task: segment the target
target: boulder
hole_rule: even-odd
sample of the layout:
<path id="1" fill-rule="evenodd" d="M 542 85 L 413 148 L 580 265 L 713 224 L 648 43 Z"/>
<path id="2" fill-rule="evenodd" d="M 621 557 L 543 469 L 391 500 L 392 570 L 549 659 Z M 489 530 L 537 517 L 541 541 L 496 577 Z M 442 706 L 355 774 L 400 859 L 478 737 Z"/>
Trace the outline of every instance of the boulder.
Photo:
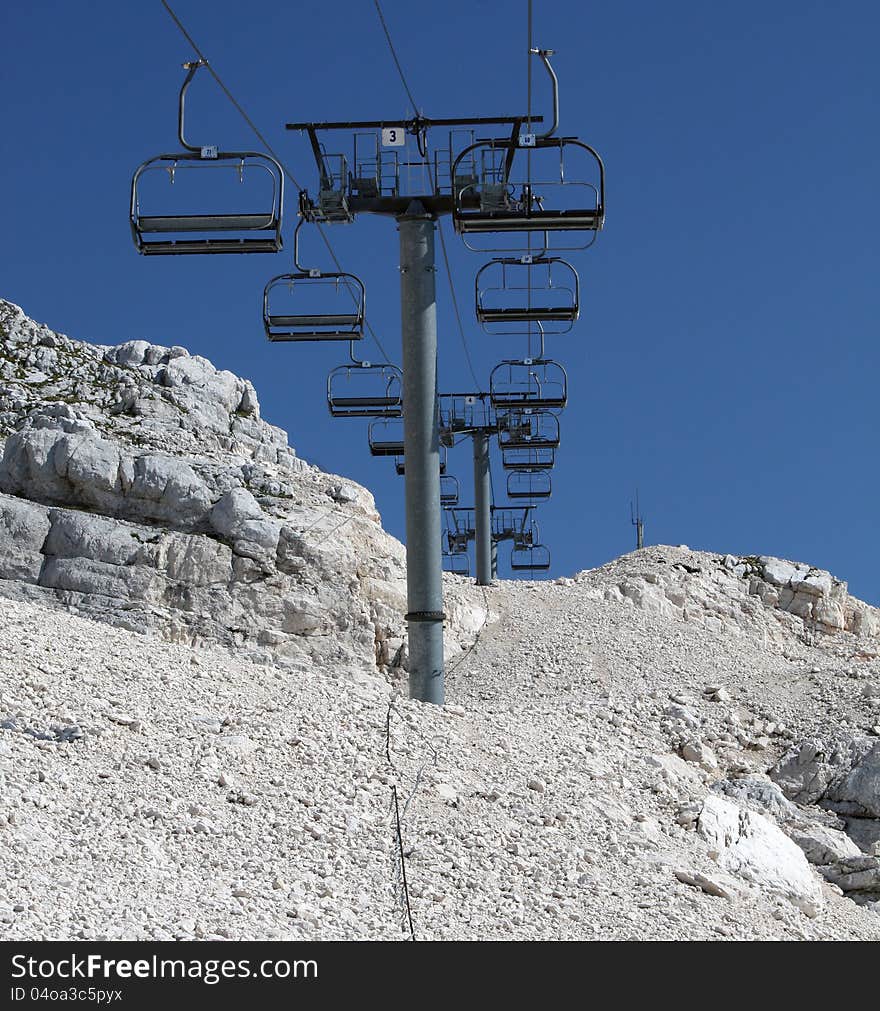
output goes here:
<path id="1" fill-rule="evenodd" d="M 43 564 L 43 547 L 51 526 L 47 509 L 24 500 L 0 494 L 0 579 L 19 580 L 28 583 L 37 583 Z"/>
<path id="2" fill-rule="evenodd" d="M 709 847 L 709 854 L 722 869 L 762 889 L 783 895 L 809 916 L 816 916 L 823 903 L 820 881 L 814 875 L 801 849 L 775 825 L 761 815 L 743 808 L 714 794 L 709 794 L 705 799 L 697 824 L 697 830 Z"/>
<path id="3" fill-rule="evenodd" d="M 812 823 L 803 823 L 788 830 L 789 837 L 799 846 L 810 863 L 816 865 L 836 864 L 861 854 L 859 849 L 846 833 L 826 826 Z"/>
<path id="4" fill-rule="evenodd" d="M 843 736 L 826 740 L 815 738 L 800 742 L 788 750 L 770 771 L 770 776 L 790 799 L 802 804 L 820 804 L 839 813 L 856 817 L 880 818 L 880 742 L 876 738 Z"/>

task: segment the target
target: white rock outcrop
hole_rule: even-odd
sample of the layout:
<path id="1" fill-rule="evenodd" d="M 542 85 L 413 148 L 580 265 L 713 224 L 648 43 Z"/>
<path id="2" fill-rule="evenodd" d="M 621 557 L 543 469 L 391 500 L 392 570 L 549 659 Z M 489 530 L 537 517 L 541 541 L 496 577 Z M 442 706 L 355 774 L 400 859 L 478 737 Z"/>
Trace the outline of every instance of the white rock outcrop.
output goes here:
<path id="1" fill-rule="evenodd" d="M 698 831 L 709 847 L 711 856 L 722 869 L 764 889 L 782 894 L 808 915 L 817 915 L 823 903 L 821 884 L 814 875 L 801 849 L 775 825 L 761 815 L 743 808 L 714 794 L 708 794 L 697 822 Z"/>
<path id="2" fill-rule="evenodd" d="M 0 593 L 37 599 L 45 596 L 80 613 L 135 630 L 153 629 L 181 642 L 215 641 L 242 649 L 249 657 L 293 664 L 317 659 L 341 670 L 375 670 L 376 663 L 405 663 L 405 651 L 389 654 L 384 644 L 404 636 L 405 551 L 383 528 L 369 491 L 302 462 L 288 445 L 285 432 L 262 421 L 254 386 L 179 346 L 165 347 L 134 339 L 116 347 L 94 346 L 70 339 L 28 319 L 19 308 L 0 299 Z M 460 586 L 462 626 L 451 620 L 447 635 L 452 652 L 474 635 L 474 609 L 485 621 L 485 609 Z"/>

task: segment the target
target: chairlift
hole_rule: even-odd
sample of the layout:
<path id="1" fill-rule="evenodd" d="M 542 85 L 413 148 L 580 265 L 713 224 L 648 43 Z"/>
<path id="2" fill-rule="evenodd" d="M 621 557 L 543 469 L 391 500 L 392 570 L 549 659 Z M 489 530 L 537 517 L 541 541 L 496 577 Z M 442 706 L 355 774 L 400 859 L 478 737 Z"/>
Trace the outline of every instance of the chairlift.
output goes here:
<path id="1" fill-rule="evenodd" d="M 457 478 L 452 475 L 442 474 L 440 481 L 440 502 L 443 507 L 458 505 L 460 492 L 460 486 Z"/>
<path id="2" fill-rule="evenodd" d="M 198 69 L 206 63 L 200 60 L 184 65 L 188 72 L 180 90 L 178 106 L 178 138 L 185 151 L 159 155 L 141 164 L 132 177 L 130 203 L 130 225 L 135 247 L 143 255 L 229 253 L 275 253 L 282 249 L 281 229 L 284 191 L 284 170 L 275 158 L 263 153 L 222 151 L 215 145 L 193 145 L 184 138 L 184 114 L 186 92 Z M 235 211 L 217 210 L 216 199 L 238 207 Z M 160 188 L 157 183 L 162 178 L 169 186 Z"/>
<path id="3" fill-rule="evenodd" d="M 545 571 L 550 568 L 550 551 L 546 545 L 537 543 L 527 546 L 513 546 L 510 557 L 510 569 L 515 572 L 530 572 Z"/>
<path id="4" fill-rule="evenodd" d="M 478 271 L 475 281 L 475 316 L 489 334 L 516 335 L 530 332 L 530 324 L 540 323 L 544 333 L 561 334 L 569 331 L 579 316 L 579 278 L 576 270 L 570 263 L 558 257 L 524 255 L 518 258 L 497 258 L 488 262 Z"/>
<path id="5" fill-rule="evenodd" d="M 502 467 L 508 471 L 517 471 L 527 473 L 537 473 L 550 470 L 555 466 L 555 449 L 551 447 L 526 447 L 526 448 L 502 449 Z"/>
<path id="6" fill-rule="evenodd" d="M 453 224 L 469 249 L 477 252 L 496 251 L 500 252 L 529 251 L 535 233 L 544 233 L 543 250 L 582 249 L 590 246 L 605 223 L 604 165 L 598 153 L 590 146 L 573 137 L 533 137 L 532 143 L 521 136 L 479 141 L 462 149 L 453 165 L 453 179 L 459 175 L 459 167 L 475 157 L 479 168 L 479 179 L 476 185 L 457 187 L 453 194 Z M 467 235 L 493 235 L 499 233 L 510 236 L 502 245 L 489 244 L 496 239 L 475 243 L 468 240 Z M 565 231 L 576 235 L 553 244 L 550 234 Z M 515 156 L 524 151 L 531 151 L 531 159 Z M 529 176 L 529 160 L 539 175 Z"/>
<path id="7" fill-rule="evenodd" d="M 466 577 L 470 577 L 470 562 L 467 550 L 443 550 L 441 555 L 443 571 L 456 575 Z"/>
<path id="8" fill-rule="evenodd" d="M 371 422 L 368 429 L 368 442 L 371 455 L 376 456 L 390 456 L 403 458 L 404 450 L 403 418 L 389 418 L 387 419 L 378 419 Z"/>
<path id="9" fill-rule="evenodd" d="M 554 449 L 560 445 L 560 425 L 558 416 L 546 410 L 517 409 L 499 416 L 498 439 L 501 450 L 549 448 Z"/>
<path id="10" fill-rule="evenodd" d="M 507 482 L 507 497 L 511 499 L 536 500 L 550 499 L 552 490 L 551 476 L 549 470 L 532 470 L 528 471 L 512 470 L 508 473 Z"/>
<path id="11" fill-rule="evenodd" d="M 365 289 L 361 280 L 353 274 L 342 272 L 323 273 L 319 270 L 303 268 L 299 262 L 299 231 L 305 219 L 299 219 L 294 235 L 294 260 L 295 272 L 278 275 L 267 283 L 263 296 L 263 319 L 265 332 L 270 341 L 280 342 L 341 341 L 354 341 L 362 339 L 365 325 Z"/>
<path id="12" fill-rule="evenodd" d="M 521 360 L 509 360 L 499 363 L 490 374 L 490 400 L 493 407 L 501 409 L 531 408 L 537 410 L 549 410 L 565 408 L 567 400 L 567 376 L 563 367 L 557 362 L 547 359 L 526 358 Z"/>
<path id="13" fill-rule="evenodd" d="M 521 133 L 522 121 L 516 122 L 508 139 L 481 140 L 465 147 L 454 162 L 451 174 L 454 181 L 462 165 L 479 164 L 479 178 L 476 183 L 456 186 L 453 192 L 453 223 L 459 234 L 525 233 L 525 239 L 514 239 L 496 250 L 532 252 L 533 233 L 544 233 L 543 250 L 549 249 L 552 233 L 573 231 L 581 237 L 564 248 L 577 249 L 590 246 L 603 226 L 605 213 L 604 166 L 597 152 L 574 137 L 553 137 L 559 121 L 559 91 L 557 77 L 548 59 L 553 50 L 530 49 L 530 53 L 540 58 L 552 82 L 553 114 L 551 126 L 543 134 Z M 515 155 L 524 150 L 527 154 L 517 160 Z M 533 166 L 537 166 L 538 179 L 532 174 Z M 481 250 L 464 239 L 470 249 Z"/>
<path id="14" fill-rule="evenodd" d="M 402 372 L 398 367 L 390 364 L 372 364 L 367 361 L 351 361 L 330 371 L 327 383 L 327 398 L 330 414 L 334 417 L 402 417 Z"/>

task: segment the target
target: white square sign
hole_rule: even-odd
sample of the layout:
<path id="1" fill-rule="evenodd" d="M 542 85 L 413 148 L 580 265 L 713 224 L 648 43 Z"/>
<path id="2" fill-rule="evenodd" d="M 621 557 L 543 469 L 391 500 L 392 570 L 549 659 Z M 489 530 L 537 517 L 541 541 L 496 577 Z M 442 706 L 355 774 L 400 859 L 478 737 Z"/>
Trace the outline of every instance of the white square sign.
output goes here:
<path id="1" fill-rule="evenodd" d="M 405 131 L 403 127 L 393 126 L 394 127 L 382 128 L 382 147 L 391 147 L 404 146 L 405 142 Z"/>

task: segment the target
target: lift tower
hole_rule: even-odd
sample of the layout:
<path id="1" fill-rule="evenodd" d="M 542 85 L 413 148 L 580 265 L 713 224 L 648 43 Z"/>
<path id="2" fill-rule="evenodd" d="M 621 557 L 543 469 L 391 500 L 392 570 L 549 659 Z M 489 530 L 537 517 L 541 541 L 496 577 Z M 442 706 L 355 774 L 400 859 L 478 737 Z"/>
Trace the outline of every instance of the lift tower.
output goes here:
<path id="1" fill-rule="evenodd" d="M 404 420 L 408 628 L 410 697 L 439 705 L 444 703 L 443 619 L 441 535 L 439 409 L 437 391 L 437 344 L 434 243 L 434 221 L 440 216 L 468 208 L 478 212 L 481 200 L 468 181 L 455 175 L 460 159 L 453 159 L 451 141 L 448 187 L 442 187 L 436 155 L 433 167 L 427 156 L 427 130 L 432 127 L 471 131 L 482 126 L 508 125 L 512 149 L 518 144 L 524 122 L 543 121 L 539 116 L 431 119 L 419 115 L 407 121 L 393 120 L 287 123 L 287 130 L 306 131 L 318 169 L 319 187 L 314 200 L 304 191 L 300 196 L 300 214 L 305 220 L 320 223 L 350 223 L 362 212 L 395 218 L 399 230 Z M 420 160 L 402 163 L 421 178 L 426 168 L 431 181 L 428 193 L 403 192 L 400 182 L 400 162 L 395 149 L 403 146 L 407 134 L 416 138 Z M 355 137 L 351 169 L 344 154 L 330 153 L 319 140 L 319 133 L 352 131 Z M 373 148 L 364 148 L 365 135 L 358 131 L 372 131 Z M 382 131 L 381 151 L 375 131 Z"/>

